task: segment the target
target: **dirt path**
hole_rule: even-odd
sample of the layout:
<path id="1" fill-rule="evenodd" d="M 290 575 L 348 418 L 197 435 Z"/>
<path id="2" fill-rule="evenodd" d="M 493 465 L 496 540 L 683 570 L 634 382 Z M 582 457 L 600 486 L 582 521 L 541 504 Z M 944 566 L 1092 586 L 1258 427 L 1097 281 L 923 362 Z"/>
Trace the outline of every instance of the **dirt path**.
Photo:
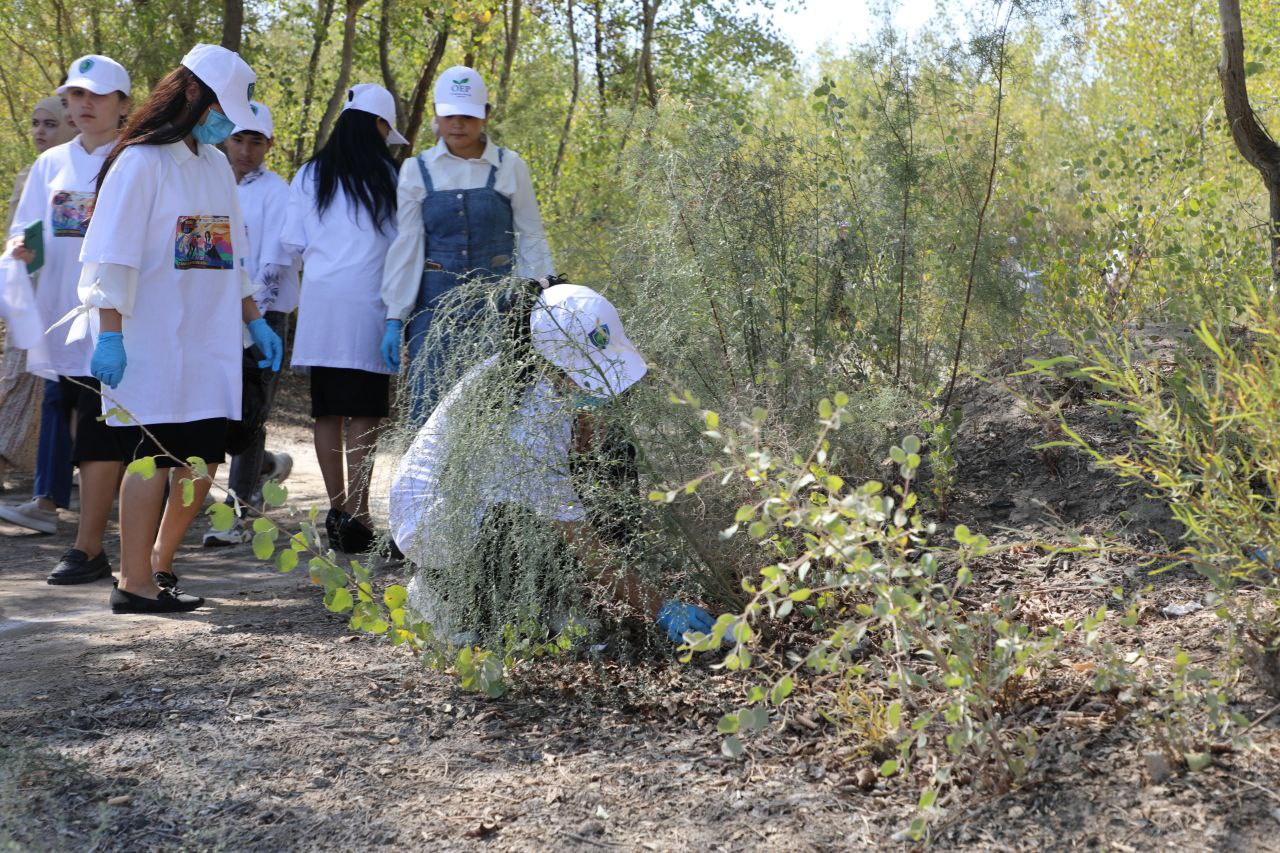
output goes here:
<path id="1" fill-rule="evenodd" d="M 886 846 L 911 817 L 916 794 L 909 784 L 856 785 L 857 772 L 879 764 L 858 736 L 789 710 L 744 762 L 721 758 L 715 721 L 741 690 L 708 667 L 568 661 L 517 673 L 511 695 L 493 702 L 460 691 L 452 678 L 423 668 L 403 650 L 350 634 L 302 573 L 282 575 L 255 560 L 247 547 L 202 550 L 199 521 L 178 559 L 186 586 L 211 600 L 207 610 L 175 618 L 117 617 L 107 609 L 108 582 L 69 588 L 48 587 L 43 578 L 71 540 L 72 513 L 66 531 L 54 537 L 0 532 L 0 850 L 378 850 L 423 849 L 581 850 L 858 849 Z M 1068 695 L 1043 706 L 1070 710 L 1054 737 L 1045 739 L 1035 777 L 1011 792 L 960 792 L 937 845 L 945 848 L 1027 850 L 1070 848 L 1276 850 L 1280 828 L 1280 758 L 1273 733 L 1256 753 L 1221 756 L 1210 770 L 1154 783 L 1144 774 L 1135 727 L 1108 703 Z M 1057 614 L 1084 614 L 1107 599 L 1089 578 L 1127 587 L 1144 582 L 1131 567 L 1096 560 L 1043 566 L 1029 559 L 990 565 L 983 570 Z M 274 425 L 271 446 L 294 454 L 291 497 L 303 506 L 322 503 L 322 491 L 307 433 L 294 421 Z M 1222 653 L 1207 610 L 1171 624 L 1153 614 L 1132 642 L 1180 643 L 1197 657 Z M 1005 454 L 965 449 L 982 484 L 1010 478 Z M 1160 589 L 1161 600 L 1196 600 L 1205 590 L 1195 578 L 1169 578 Z M 975 507 L 1005 506 L 975 491 Z M 1257 732 L 1280 731 L 1280 713 Z M 113 529 L 107 549 L 114 560 L 118 552 Z M 1085 493 L 1065 479 L 1056 488 Z"/>

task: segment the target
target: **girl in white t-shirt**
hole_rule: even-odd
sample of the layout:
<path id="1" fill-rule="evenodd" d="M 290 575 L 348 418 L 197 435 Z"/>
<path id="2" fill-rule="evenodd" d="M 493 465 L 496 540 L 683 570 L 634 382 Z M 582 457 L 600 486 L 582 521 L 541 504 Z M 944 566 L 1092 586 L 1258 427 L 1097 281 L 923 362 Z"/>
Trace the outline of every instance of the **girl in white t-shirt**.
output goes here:
<path id="1" fill-rule="evenodd" d="M 56 506 L 67 506 L 72 462 L 80 467 L 80 509 L 76 543 L 62 557 L 47 581 L 55 585 L 87 583 L 110 576 L 111 569 L 102 545 L 121 471 L 121 460 L 111 429 L 97 418 L 101 413 L 96 381 L 90 374 L 91 343 L 85 340 L 67 342 L 65 329 L 46 331 L 42 346 L 29 352 L 28 371 L 55 376 L 46 386 L 45 399 L 58 401 L 58 406 L 44 406 L 35 499 L 17 508 L 0 508 L 0 517 L 50 533 L 57 524 Z M 130 106 L 131 81 L 125 69 L 107 56 L 89 55 L 73 60 L 60 92 L 67 101 L 67 112 L 80 132 L 74 140 L 46 151 L 35 163 L 20 201 L 11 237 L 20 233 L 24 224 L 43 219 L 44 266 L 39 270 L 36 297 L 43 330 L 80 304 L 77 287 L 81 272 L 80 251 L 94 206 L 98 175 Z M 55 452 L 59 432 L 70 438 L 72 421 L 76 426 L 65 457 Z M 66 478 L 61 497 L 41 487 L 41 483 L 58 482 Z M 23 247 L 14 254 L 25 262 L 31 253 Z"/>
<path id="2" fill-rule="evenodd" d="M 389 412 L 390 369 L 379 354 L 386 310 L 380 294 L 384 260 L 395 234 L 396 172 L 386 143 L 404 142 L 394 128 L 394 99 L 383 87 L 361 83 L 349 89 L 346 104 L 325 146 L 295 175 L 281 242 L 303 258 L 303 279 L 291 364 L 309 367 L 315 448 L 331 506 L 325 523 L 331 547 L 350 553 L 366 552 L 374 542 L 368 503 L 368 489 L 378 431 Z"/>
<path id="3" fill-rule="evenodd" d="M 245 325 L 268 363 L 279 369 L 283 345 L 263 320 L 252 297 L 256 288 L 244 270 L 244 229 L 233 175 L 224 155 L 214 147 L 236 126 L 260 129 L 249 103 L 256 75 L 237 54 L 215 45 L 197 45 L 183 58 L 182 65 L 161 80 L 131 120 L 104 165 L 94 214 L 85 237 L 80 292 L 83 304 L 97 314 L 99 328 L 90 367 L 104 387 L 104 404 L 124 410 L 108 412 L 126 461 L 150 456 L 167 476 L 126 475 L 120 492 L 121 578 L 110 599 L 114 613 L 188 612 L 204 600 L 179 591 L 172 563 L 177 548 L 208 493 L 209 479 L 197 476 L 186 460 L 195 456 L 207 463 L 210 476 L 225 456 L 227 421 L 240 419 L 243 330 Z M 195 256 L 182 250 L 190 234 L 204 235 L 205 253 Z M 182 487 L 186 479 L 195 479 L 194 495 Z"/>

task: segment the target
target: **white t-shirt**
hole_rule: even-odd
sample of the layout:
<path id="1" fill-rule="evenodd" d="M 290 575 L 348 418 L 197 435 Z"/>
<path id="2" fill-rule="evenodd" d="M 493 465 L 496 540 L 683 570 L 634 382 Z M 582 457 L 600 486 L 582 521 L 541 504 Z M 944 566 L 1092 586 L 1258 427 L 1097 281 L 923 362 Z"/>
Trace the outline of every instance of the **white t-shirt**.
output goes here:
<path id="1" fill-rule="evenodd" d="M 82 248 L 81 300 L 87 306 L 116 308 L 123 316 L 123 337 L 127 364 L 121 384 L 103 394 L 130 412 L 139 424 L 178 423 L 217 417 L 240 419 L 243 332 L 242 303 L 245 280 L 245 232 L 233 173 L 225 156 L 213 146 L 200 144 L 196 155 L 182 141 L 162 146 L 136 145 L 123 150 L 106 177 Z M 103 285 L 108 272 L 122 268 L 137 271 L 136 288 L 125 292 Z M 122 425 L 113 417 L 107 423 Z"/>
<path id="2" fill-rule="evenodd" d="M 285 249 L 280 238 L 284 227 L 290 191 L 289 185 L 277 174 L 263 167 L 245 175 L 237 185 L 243 215 L 249 239 L 246 269 L 250 279 L 259 287 L 254 296 L 260 310 L 264 313 L 269 310 L 289 313 L 297 308 L 299 299 L 299 276 L 298 265 L 292 253 Z M 263 280 L 269 274 L 271 281 Z"/>
<path id="3" fill-rule="evenodd" d="M 97 176 L 114 140 L 89 153 L 82 145 L 82 136 L 46 150 L 33 165 L 14 216 L 10 237 L 20 234 L 29 223 L 44 220 L 44 265 L 37 273 L 35 295 L 42 329 L 47 329 L 80 303 L 77 288 L 81 270 L 80 253 L 85 232 L 94 209 Z M 41 375 L 88 376 L 93 343 L 86 338 L 67 343 L 65 329 L 46 332 L 44 346 L 28 353 L 27 371 Z"/>
<path id="4" fill-rule="evenodd" d="M 377 373 L 391 373 L 380 356 L 380 345 L 385 329 L 386 310 L 380 295 L 383 268 L 387 251 L 396 234 L 394 218 L 383 225 L 380 233 L 363 207 L 352 203 L 339 185 L 325 212 L 317 211 L 314 167 L 308 164 L 292 180 L 286 220 L 281 239 L 285 248 L 303 258 L 303 279 L 291 365 L 355 369 Z"/>
<path id="5" fill-rule="evenodd" d="M 584 520 L 586 513 L 569 477 L 569 451 L 572 433 L 572 413 L 550 382 L 543 378 L 529 386 L 510 429 L 509 437 L 490 453 L 477 452 L 477 460 L 464 460 L 479 488 L 470 528 L 476 533 L 487 509 L 502 503 L 519 504 L 548 519 L 568 522 Z M 469 371 L 442 399 L 399 462 L 390 490 L 390 527 L 393 538 L 404 554 L 419 566 L 429 567 L 450 559 L 469 544 L 450 541 L 443 519 L 447 510 L 439 473 L 446 460 L 451 413 L 495 359 L 491 358 Z"/>

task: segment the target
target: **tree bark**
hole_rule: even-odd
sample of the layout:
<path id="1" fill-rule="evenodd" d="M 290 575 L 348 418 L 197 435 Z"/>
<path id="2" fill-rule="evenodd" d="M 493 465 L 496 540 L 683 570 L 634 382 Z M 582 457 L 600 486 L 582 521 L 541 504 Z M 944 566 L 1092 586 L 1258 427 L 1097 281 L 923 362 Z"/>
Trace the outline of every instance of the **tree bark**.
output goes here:
<path id="1" fill-rule="evenodd" d="M 292 165 L 296 171 L 302 161 L 307 129 L 311 126 L 311 112 L 315 91 L 320 56 L 331 24 L 335 0 L 318 0 L 312 48 L 309 57 L 302 100 L 301 118 L 292 158 Z"/>
<path id="2" fill-rule="evenodd" d="M 1243 158 L 1259 171 L 1269 196 L 1270 240 L 1272 275 L 1280 284 L 1280 147 L 1259 122 L 1249 102 L 1244 59 L 1244 39 L 1239 0 L 1219 0 L 1219 15 L 1222 32 L 1222 50 L 1218 71 L 1223 93 L 1224 107 L 1234 141 Z"/>
<path id="3" fill-rule="evenodd" d="M 405 105 L 401 97 L 396 81 L 390 55 L 391 49 L 391 21 L 394 8 L 394 0 L 382 0 L 382 4 L 379 28 L 379 64 L 384 86 L 392 95 L 399 115 L 405 115 Z"/>
<path id="4" fill-rule="evenodd" d="M 404 135 L 409 141 L 408 145 L 402 147 L 399 158 L 402 162 L 416 147 L 416 138 L 422 127 L 425 114 L 428 94 L 432 91 L 434 80 L 445 52 L 450 34 L 449 26 L 446 21 L 443 30 L 438 31 L 432 46 L 432 50 L 415 86 L 408 109 L 408 115 Z"/>
<path id="5" fill-rule="evenodd" d="M 662 0 L 642 0 L 642 46 L 640 60 L 640 70 L 643 74 L 644 81 L 647 93 L 650 108 L 656 108 L 658 101 L 658 93 L 653 68 L 653 43 L 656 26 L 656 18 Z"/>
<path id="6" fill-rule="evenodd" d="M 500 110 L 507 102 L 513 65 L 518 48 L 520 27 L 522 12 L 522 0 L 511 0 L 510 13 L 507 29 L 502 63 L 502 68 L 495 107 L 495 111 Z"/>
<path id="7" fill-rule="evenodd" d="M 239 52 L 241 48 L 244 17 L 244 11 L 243 0 L 223 0 L 223 15 L 221 45 L 230 50 Z"/>
<path id="8" fill-rule="evenodd" d="M 573 74 L 570 100 L 563 125 L 552 173 L 551 190 L 554 194 L 565 156 L 580 90 L 580 60 L 578 40 L 574 24 L 574 0 L 566 0 L 567 30 L 571 45 Z"/>
<path id="9" fill-rule="evenodd" d="M 603 117 L 607 110 L 607 84 L 604 55 L 604 44 L 603 0 L 594 0 L 594 52 L 595 70 L 600 112 Z"/>
<path id="10" fill-rule="evenodd" d="M 315 142 L 316 151 L 323 146 L 342 107 L 349 85 L 353 62 L 354 46 L 358 12 L 369 0 L 346 0 L 346 6 L 339 72 L 325 112 L 320 123 Z"/>

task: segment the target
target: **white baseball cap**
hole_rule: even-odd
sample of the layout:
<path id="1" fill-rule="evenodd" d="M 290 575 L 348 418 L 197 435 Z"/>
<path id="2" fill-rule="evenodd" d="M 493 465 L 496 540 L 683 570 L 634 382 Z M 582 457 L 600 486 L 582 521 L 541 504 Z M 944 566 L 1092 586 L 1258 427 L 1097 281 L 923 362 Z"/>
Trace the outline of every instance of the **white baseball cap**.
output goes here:
<path id="1" fill-rule="evenodd" d="M 213 91 L 223 114 L 241 130 L 251 130 L 265 133 L 263 125 L 250 107 L 257 75 L 238 54 L 218 45 L 197 44 L 181 59 L 181 65 L 187 68 Z"/>
<path id="2" fill-rule="evenodd" d="M 571 284 L 558 284 L 543 291 L 530 317 L 530 331 L 534 347 L 539 354 L 568 375 L 578 386 L 593 394 L 609 397 L 621 394 L 646 374 L 648 365 L 626 336 L 617 310 L 605 297 L 588 287 Z"/>
<path id="3" fill-rule="evenodd" d="M 486 118 L 487 96 L 487 88 L 481 75 L 473 69 L 465 66 L 455 66 L 446 70 L 437 81 L 435 88 L 435 109 L 438 116 L 444 117 L 456 115 L 463 115 L 482 119 Z"/>
<path id="4" fill-rule="evenodd" d="M 389 144 L 408 144 L 408 140 L 400 134 L 396 128 L 396 108 L 394 98 L 389 91 L 380 85 L 369 83 L 353 85 L 348 91 L 343 110 L 353 109 L 369 113 L 384 119 L 392 127 L 386 139 Z"/>
<path id="5" fill-rule="evenodd" d="M 270 139 L 274 136 L 274 127 L 272 114 L 267 106 L 257 101 L 250 101 L 250 108 L 257 118 L 259 124 L 263 126 L 263 129 L 242 127 L 238 125 L 232 130 L 232 135 L 246 131 L 257 132 Z"/>
<path id="6" fill-rule="evenodd" d="M 66 82 L 55 91 L 61 94 L 72 88 L 82 88 L 99 95 L 104 95 L 118 91 L 127 96 L 131 94 L 131 82 L 127 71 L 117 62 L 105 56 L 93 54 L 81 57 L 73 61 L 69 69 Z"/>

